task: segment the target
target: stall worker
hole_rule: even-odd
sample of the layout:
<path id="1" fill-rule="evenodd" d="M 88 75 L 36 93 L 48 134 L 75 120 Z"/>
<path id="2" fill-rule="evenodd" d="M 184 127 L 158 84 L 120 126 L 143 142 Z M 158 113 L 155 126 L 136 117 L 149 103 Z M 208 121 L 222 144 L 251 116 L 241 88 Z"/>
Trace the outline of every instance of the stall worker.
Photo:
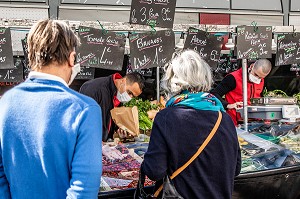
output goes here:
<path id="1" fill-rule="evenodd" d="M 130 101 L 133 97 L 137 97 L 141 94 L 144 87 L 144 79 L 142 75 L 137 72 L 132 72 L 123 77 L 118 73 L 105 77 L 101 77 L 90 80 L 84 83 L 80 88 L 79 92 L 93 98 L 100 106 L 102 110 L 102 117 L 103 121 L 102 126 L 103 131 L 102 138 L 103 141 L 107 141 L 109 137 L 112 138 L 114 133 L 116 129 L 116 126 L 112 120 L 110 111 L 115 107 L 117 107 L 122 103 Z M 121 129 L 117 129 L 118 134 L 122 138 L 130 136 L 127 132 L 122 131 Z"/>
<path id="2" fill-rule="evenodd" d="M 242 108 L 243 104 L 243 99 L 242 66 L 241 68 L 227 75 L 216 88 L 210 92 L 215 95 L 218 99 L 220 99 L 223 105 L 227 112 L 231 117 L 235 125 L 237 125 L 239 120 L 241 120 L 241 116 L 235 109 Z M 264 84 L 264 79 L 270 72 L 272 68 L 271 62 L 266 59 L 259 59 L 254 63 L 249 66 L 248 70 L 247 93 L 248 103 L 250 106 L 250 98 L 257 98 L 261 97 L 261 94 L 263 90 Z M 225 94 L 225 100 L 221 99 Z"/>
<path id="3" fill-rule="evenodd" d="M 45 19 L 37 22 L 31 29 L 28 35 L 28 57 L 31 70 L 26 81 L 16 86 L 4 94 L 0 101 L 0 198 L 7 199 L 18 199 L 47 198 L 51 199 L 66 198 L 97 198 L 102 170 L 101 125 L 102 120 L 100 107 L 94 100 L 75 91 L 68 87 L 78 72 L 79 65 L 75 66 L 76 48 L 79 43 L 78 38 L 67 24 L 62 21 Z"/>

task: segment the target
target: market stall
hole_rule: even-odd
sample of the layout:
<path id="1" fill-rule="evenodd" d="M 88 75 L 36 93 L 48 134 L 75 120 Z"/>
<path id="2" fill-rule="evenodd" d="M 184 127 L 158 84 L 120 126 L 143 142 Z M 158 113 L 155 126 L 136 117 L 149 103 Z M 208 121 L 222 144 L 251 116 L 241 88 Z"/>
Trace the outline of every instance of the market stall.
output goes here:
<path id="1" fill-rule="evenodd" d="M 242 153 L 242 165 L 241 174 L 236 178 L 235 183 L 234 198 L 273 198 L 274 195 L 280 198 L 297 198 L 300 194 L 298 189 L 300 180 L 300 143 L 300 123 L 281 124 L 277 123 L 266 124 L 259 122 L 249 124 L 249 132 L 237 128 L 238 136 Z M 116 145 L 107 143 L 104 147 L 103 157 L 104 161 L 101 189 L 99 194 L 99 198 L 111 198 L 115 197 L 124 198 L 131 198 L 138 181 L 138 175 L 143 156 L 147 149 L 148 143 L 148 139 L 147 135 L 141 134 L 134 143 L 121 143 Z M 154 183 L 146 179 L 146 185 L 150 186 Z M 249 196 L 250 191 L 253 195 Z M 149 191 L 152 191 L 149 186 Z"/>
<path id="2" fill-rule="evenodd" d="M 299 110 L 294 99 L 275 100 L 275 104 L 270 104 L 274 99 L 266 99 L 257 99 L 256 106 L 245 106 L 242 113 L 245 123 L 237 131 L 242 152 L 242 170 L 240 175 L 236 178 L 233 198 L 278 198 L 295 199 L 300 197 L 300 131 Z M 164 27 L 157 27 L 150 21 L 146 26 L 126 23 L 84 22 L 69 21 L 69 23 L 82 38 L 83 46 L 79 51 L 78 60 L 84 67 L 77 79 L 94 79 L 94 70 L 89 70 L 97 68 L 121 70 L 122 60 L 125 49 L 125 36 L 121 35 L 126 31 L 131 57 L 131 67 L 135 70 L 142 70 L 157 67 L 157 73 L 156 80 L 159 84 L 160 68 L 169 61 L 174 50 L 174 44 L 175 34 L 179 35 L 183 32 L 187 34 L 186 39 L 195 43 L 187 42 L 183 48 L 192 48 L 198 51 L 210 64 L 215 71 L 220 68 L 218 64 L 221 52 L 222 38 L 213 33 L 223 33 L 238 34 L 235 26 L 231 26 L 180 24 L 173 24 L 173 30 L 169 23 Z M 118 139 L 103 144 L 103 174 L 101 178 L 101 185 L 99 191 L 99 198 L 132 198 L 138 179 L 138 174 L 144 155 L 147 150 L 151 131 L 151 120 L 146 113 L 151 110 L 160 108 L 159 106 L 149 105 L 147 101 L 147 107 L 138 114 L 140 133 L 128 143 Z M 240 47 L 244 47 L 238 55 L 238 59 L 242 59 L 245 71 L 247 66 L 247 59 L 257 59 L 261 51 L 265 54 L 271 54 L 271 34 L 288 33 L 294 35 L 295 31 L 294 27 L 269 27 L 263 29 L 268 32 L 268 42 L 262 44 L 259 38 L 256 42 L 250 58 L 246 56 L 249 49 L 243 41 L 239 42 Z M 277 64 L 289 64 L 298 62 L 298 51 L 299 43 L 295 48 L 291 48 L 287 45 L 278 46 L 278 51 L 283 50 L 284 52 L 278 53 Z M 0 67 L 3 72 L 0 78 L 3 82 L 22 81 L 12 76 L 17 72 L 16 61 L 7 59 Z M 32 25 L 32 21 L 9 21 L 5 24 L 1 22 L 7 31 L 9 26 L 28 29 Z M 92 46 L 98 42 L 93 43 L 84 36 L 92 33 L 101 36 L 101 46 Z M 287 44 L 299 38 L 295 37 L 287 37 L 287 42 L 285 37 L 280 36 L 281 41 Z M 12 57 L 12 51 L 7 51 L 11 46 L 3 48 L 3 56 Z M 147 190 L 151 193 L 154 182 L 146 179 Z M 24 70 L 15 75 L 22 78 L 26 73 L 26 63 L 23 59 Z M 151 40 L 150 45 L 146 42 L 136 43 L 139 38 Z M 142 16 L 135 15 L 131 17 L 132 22 L 140 20 Z M 127 106 L 139 106 L 144 101 L 139 101 Z M 196 42 L 202 42 L 202 49 L 197 47 Z M 159 101 L 159 85 L 157 85 L 157 97 Z M 255 27 L 246 27 L 255 33 Z M 202 38 L 207 36 L 205 44 Z M 284 57 L 285 52 L 289 52 L 288 56 Z M 250 123 L 247 118 L 254 120 Z M 269 119 L 268 125 L 264 122 Z M 99 38 L 92 38 L 98 41 Z"/>

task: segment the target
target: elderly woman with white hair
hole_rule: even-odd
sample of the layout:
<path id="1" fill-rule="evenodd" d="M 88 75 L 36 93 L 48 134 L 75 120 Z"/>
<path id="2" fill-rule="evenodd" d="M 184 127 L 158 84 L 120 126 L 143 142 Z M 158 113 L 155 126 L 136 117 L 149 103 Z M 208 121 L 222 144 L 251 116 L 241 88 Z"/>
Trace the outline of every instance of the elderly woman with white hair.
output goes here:
<path id="1" fill-rule="evenodd" d="M 202 198 L 217 199 L 227 199 L 231 198 L 233 189 L 234 177 L 239 174 L 241 165 L 241 156 L 235 127 L 229 115 L 226 114 L 220 101 L 214 96 L 208 93 L 213 82 L 211 70 L 208 64 L 202 59 L 198 53 L 192 50 L 185 50 L 174 58 L 171 61 L 166 70 L 165 76 L 162 80 L 162 87 L 167 92 L 168 100 L 166 104 L 166 108 L 158 113 L 155 118 L 152 131 L 148 150 L 145 155 L 141 170 L 152 180 L 157 181 L 156 188 L 161 184 L 163 179 L 166 175 L 172 176 L 174 185 L 178 192 L 183 198 L 190 199 Z M 176 176 L 172 175 L 176 170 L 186 164 L 190 159 L 190 162 L 185 169 Z M 204 147 L 202 154 L 200 146 Z M 195 152 L 200 151 L 200 155 Z"/>

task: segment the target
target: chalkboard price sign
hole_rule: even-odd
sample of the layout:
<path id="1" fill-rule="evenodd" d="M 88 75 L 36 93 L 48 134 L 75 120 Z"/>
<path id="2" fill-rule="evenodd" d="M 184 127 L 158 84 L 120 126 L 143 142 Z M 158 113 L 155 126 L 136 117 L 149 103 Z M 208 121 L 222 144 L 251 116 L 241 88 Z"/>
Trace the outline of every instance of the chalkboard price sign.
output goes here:
<path id="1" fill-rule="evenodd" d="M 272 37 L 272 27 L 270 26 L 261 26 L 257 27 L 249 26 L 240 26 L 238 27 L 237 28 L 237 58 L 240 59 L 248 59 L 267 58 L 271 58 L 272 54 L 271 55 Z"/>
<path id="2" fill-rule="evenodd" d="M 140 69 L 144 69 L 153 67 L 157 67 L 164 66 L 171 58 L 174 51 L 175 45 L 175 36 L 173 30 L 166 30 L 162 31 L 158 31 L 154 34 L 150 33 L 134 34 L 129 34 L 130 48 L 131 53 L 130 57 L 130 61 L 133 70 Z"/>
<path id="3" fill-rule="evenodd" d="M 11 40 L 11 33 L 9 28 L 1 27 L 0 28 L 0 69 L 12 69 L 14 68 L 13 55 Z"/>
<path id="4" fill-rule="evenodd" d="M 176 4 L 176 0 L 132 0 L 131 6 L 130 17 L 130 23 L 133 24 L 139 24 L 144 25 L 148 24 L 149 20 L 153 20 L 156 22 L 156 26 L 168 28 L 173 28 L 175 10 Z"/>
<path id="5" fill-rule="evenodd" d="M 282 34 L 277 36 L 277 51 L 275 64 L 276 66 L 292 64 L 300 63 L 300 36 L 298 33 L 297 35 L 291 34 Z"/>
<path id="6" fill-rule="evenodd" d="M 24 60 L 21 58 L 15 58 L 15 57 L 13 58 L 14 64 L 14 68 L 12 69 L 0 69 L 0 82 L 22 82 L 23 80 L 23 66 L 22 62 Z"/>
<path id="7" fill-rule="evenodd" d="M 81 66 L 80 71 L 75 78 L 76 79 L 93 79 L 95 74 L 95 68 L 89 67 Z"/>
<path id="8" fill-rule="evenodd" d="M 220 57 L 220 53 L 222 46 L 223 42 L 223 38 L 221 37 L 217 37 L 206 32 L 193 28 L 189 28 L 187 37 L 184 45 L 184 49 L 193 49 L 198 52 L 205 61 L 214 69 L 216 69 L 218 65 L 218 62 Z"/>
<path id="9" fill-rule="evenodd" d="M 100 29 L 93 28 L 80 26 L 78 30 L 79 38 L 80 36 L 81 45 L 78 50 L 77 55 L 77 61 L 83 66 L 93 67 L 114 70 L 122 70 L 125 46 L 125 35 L 113 32 L 108 32 L 106 33 Z"/>

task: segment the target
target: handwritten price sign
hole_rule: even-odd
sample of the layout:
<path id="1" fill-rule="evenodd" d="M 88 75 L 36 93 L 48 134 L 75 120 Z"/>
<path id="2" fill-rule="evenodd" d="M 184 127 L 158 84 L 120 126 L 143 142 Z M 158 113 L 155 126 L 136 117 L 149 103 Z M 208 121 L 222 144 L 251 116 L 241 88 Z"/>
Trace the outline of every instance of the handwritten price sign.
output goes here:
<path id="1" fill-rule="evenodd" d="M 272 27 L 270 26 L 261 26 L 257 27 L 249 26 L 240 26 L 238 27 L 237 28 L 237 58 L 240 59 L 248 59 L 267 58 L 271 58 L 272 54 L 271 55 L 272 31 Z"/>
<path id="2" fill-rule="evenodd" d="M 145 25 L 147 24 L 149 20 L 153 20 L 156 22 L 156 26 L 168 28 L 173 28 L 175 10 L 176 4 L 176 0 L 132 0 L 130 16 L 130 23 L 133 24 L 138 24 Z"/>
<path id="3" fill-rule="evenodd" d="M 282 65 L 295 64 L 300 63 L 300 36 L 298 33 L 297 35 L 291 34 L 281 34 L 283 35 L 278 35 L 277 39 L 278 43 L 277 42 L 277 47 L 276 62 L 275 60 L 276 66 Z"/>
<path id="4" fill-rule="evenodd" d="M 113 32 L 104 33 L 101 29 L 97 29 L 93 28 L 80 26 L 78 33 L 82 44 L 79 48 L 77 55 L 77 61 L 83 66 L 99 68 L 114 70 L 122 70 L 123 62 L 125 47 L 125 35 Z"/>
<path id="5" fill-rule="evenodd" d="M 170 30 L 164 31 L 158 31 L 154 34 L 150 33 L 136 34 L 132 34 L 129 36 L 130 44 L 130 48 L 131 56 L 130 56 L 132 68 L 133 70 L 140 69 L 144 69 L 153 67 L 157 67 L 164 66 L 171 58 L 174 51 L 175 45 L 174 41 L 175 37 L 174 32 Z"/>

